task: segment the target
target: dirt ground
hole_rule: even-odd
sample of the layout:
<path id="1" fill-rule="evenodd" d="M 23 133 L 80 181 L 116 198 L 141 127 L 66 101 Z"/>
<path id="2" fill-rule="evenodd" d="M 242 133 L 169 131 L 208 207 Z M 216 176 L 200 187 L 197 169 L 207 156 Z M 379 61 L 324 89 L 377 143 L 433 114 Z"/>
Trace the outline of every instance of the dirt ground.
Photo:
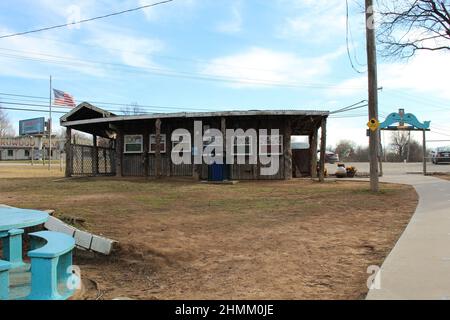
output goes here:
<path id="1" fill-rule="evenodd" d="M 120 241 L 119 251 L 109 257 L 77 252 L 74 259 L 81 268 L 83 277 L 97 284 L 96 290 L 89 290 L 84 298 L 95 299 L 110 299 L 121 297 L 136 299 L 363 299 L 366 294 L 367 266 L 381 264 L 394 245 L 409 221 L 417 203 L 417 194 L 410 186 L 384 185 L 380 194 L 371 194 L 367 183 L 338 181 L 321 184 L 308 180 L 265 182 L 243 182 L 236 185 L 209 185 L 186 180 L 151 181 L 143 179 L 116 180 L 111 178 L 62 180 L 51 178 L 5 178 L 0 167 L 0 203 L 34 209 L 55 209 L 59 217 L 77 217 L 86 220 L 80 227 Z"/>

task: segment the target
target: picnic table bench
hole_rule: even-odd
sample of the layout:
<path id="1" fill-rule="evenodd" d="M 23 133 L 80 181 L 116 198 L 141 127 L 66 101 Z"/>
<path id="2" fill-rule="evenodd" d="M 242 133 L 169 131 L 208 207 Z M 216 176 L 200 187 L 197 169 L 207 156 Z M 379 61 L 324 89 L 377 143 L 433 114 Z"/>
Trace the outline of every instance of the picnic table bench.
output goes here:
<path id="1" fill-rule="evenodd" d="M 26 298 L 30 300 L 63 300 L 73 295 L 74 291 L 67 282 L 72 274 L 71 268 L 72 266 L 72 251 L 75 246 L 75 240 L 70 236 L 60 233 L 48 231 L 43 231 L 30 234 L 31 240 L 31 246 L 32 250 L 27 253 L 31 260 L 31 272 L 32 276 L 31 283 L 31 294 Z"/>
<path id="2" fill-rule="evenodd" d="M 72 252 L 75 246 L 75 239 L 62 233 L 47 231 L 38 232 L 30 234 L 31 242 L 31 250 L 27 253 L 31 261 L 31 266 L 23 261 L 22 236 L 25 228 L 43 224 L 48 220 L 48 213 L 39 211 L 0 206 L 0 238 L 3 243 L 3 256 L 0 260 L 0 300 L 56 300 L 67 299 L 74 294 L 73 286 L 69 286 L 70 277 L 76 277 L 72 273 Z"/>
<path id="3" fill-rule="evenodd" d="M 9 294 L 8 290 L 9 286 L 9 271 L 11 268 L 11 263 L 10 263 L 6 261 L 0 260 L 0 300 L 6 300 L 9 298 Z"/>

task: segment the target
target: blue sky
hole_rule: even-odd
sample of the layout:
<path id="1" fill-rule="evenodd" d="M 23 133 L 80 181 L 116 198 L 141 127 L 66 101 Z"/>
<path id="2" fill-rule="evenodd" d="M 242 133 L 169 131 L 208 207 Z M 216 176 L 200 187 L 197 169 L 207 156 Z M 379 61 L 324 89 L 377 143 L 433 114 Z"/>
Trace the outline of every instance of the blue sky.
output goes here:
<path id="1" fill-rule="evenodd" d="M 48 97 L 48 77 L 52 74 L 55 88 L 71 93 L 78 101 L 105 102 L 159 106 L 145 110 L 159 112 L 182 111 L 278 109 L 302 109 L 335 110 L 367 98 L 366 87 L 367 75 L 357 73 L 351 68 L 346 49 L 346 27 L 345 2 L 340 0 L 176 0 L 171 3 L 137 12 L 66 28 L 0 40 L 0 92 L 41 97 Z M 431 120 L 435 133 L 430 133 L 430 139 L 450 139 L 450 95 L 448 75 L 450 71 L 449 54 L 441 52 L 425 52 L 407 61 L 389 61 L 379 57 L 380 109 L 381 117 L 401 107 L 416 114 L 421 120 Z M 151 0 L 106 1 L 72 0 L 53 1 L 49 0 L 5 0 L 0 2 L 0 35 L 65 23 L 71 19 L 88 18 L 155 2 Z M 346 118 L 331 118 L 329 124 L 328 144 L 334 144 L 341 139 L 349 139 L 361 144 L 368 144 L 365 135 L 367 119 L 365 109 L 345 113 Z M 365 55 L 364 16 L 362 10 L 363 0 L 350 0 L 350 23 L 353 39 L 350 43 L 351 54 L 359 69 L 364 71 Z M 14 107 L 10 103 L 48 103 L 44 99 L 22 98 L 0 95 L 4 107 Z M 45 113 L 7 111 L 14 123 L 21 119 L 45 115 Z M 108 105 L 109 109 L 119 110 L 120 106 Z"/>

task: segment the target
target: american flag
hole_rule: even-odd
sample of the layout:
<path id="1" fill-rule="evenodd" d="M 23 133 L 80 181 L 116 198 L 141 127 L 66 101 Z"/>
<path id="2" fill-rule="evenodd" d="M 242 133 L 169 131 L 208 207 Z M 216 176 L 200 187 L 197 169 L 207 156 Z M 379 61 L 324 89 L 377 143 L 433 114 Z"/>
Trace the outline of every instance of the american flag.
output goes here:
<path id="1" fill-rule="evenodd" d="M 76 105 L 75 101 L 72 95 L 69 94 L 65 92 L 59 90 L 53 89 L 54 95 L 54 105 L 65 106 L 75 107 Z"/>

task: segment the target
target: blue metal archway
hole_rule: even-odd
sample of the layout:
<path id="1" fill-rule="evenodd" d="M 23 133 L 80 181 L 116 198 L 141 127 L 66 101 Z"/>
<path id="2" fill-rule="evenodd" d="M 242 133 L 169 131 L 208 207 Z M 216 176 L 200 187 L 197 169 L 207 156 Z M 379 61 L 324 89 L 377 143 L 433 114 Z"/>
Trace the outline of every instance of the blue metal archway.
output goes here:
<path id="1" fill-rule="evenodd" d="M 391 131 L 423 131 L 423 172 L 425 176 L 427 173 L 427 163 L 426 140 L 426 132 L 430 130 L 431 121 L 420 122 L 414 114 L 410 113 L 405 113 L 405 109 L 400 109 L 399 112 L 395 112 L 390 114 L 379 126 L 380 130 Z"/>

